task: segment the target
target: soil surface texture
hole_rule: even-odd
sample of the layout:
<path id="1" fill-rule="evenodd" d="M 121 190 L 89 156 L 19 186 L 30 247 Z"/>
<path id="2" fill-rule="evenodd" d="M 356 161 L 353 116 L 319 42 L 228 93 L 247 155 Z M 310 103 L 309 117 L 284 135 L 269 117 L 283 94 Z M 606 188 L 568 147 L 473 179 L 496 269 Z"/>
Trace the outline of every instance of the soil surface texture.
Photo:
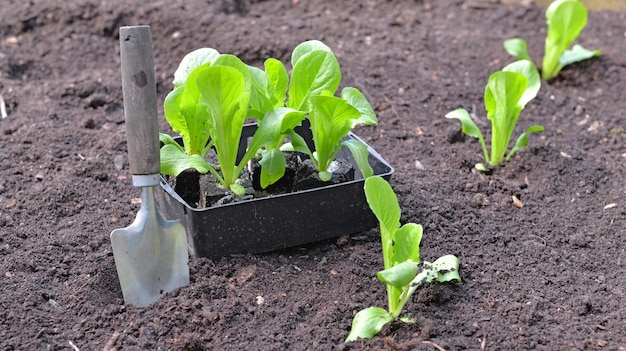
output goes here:
<path id="1" fill-rule="evenodd" d="M 531 55 L 540 62 L 545 34 L 544 8 L 528 5 L 511 5 L 489 0 L 380 0 L 374 1 L 294 0 L 152 1 L 131 3 L 119 0 L 25 1 L 5 0 L 0 13 L 0 89 L 8 116 L 0 120 L 0 350 L 626 350 L 626 141 L 626 78 L 625 11 L 594 11 L 577 42 L 590 49 L 602 49 L 602 56 L 567 67 L 553 81 L 543 84 L 538 96 L 522 112 L 514 137 L 533 124 L 543 125 L 546 131 L 531 135 L 529 146 L 486 176 L 472 169 L 483 155 L 477 140 L 459 137 L 459 122 L 443 118 L 447 112 L 462 107 L 474 113 L 488 137 L 483 98 L 488 76 L 513 61 L 501 45 L 506 38 L 526 38 Z M 378 229 L 277 252 L 211 260 L 191 257 L 191 285 L 171 292 L 147 309 L 124 305 L 109 238 L 112 230 L 130 225 L 139 209 L 139 190 L 132 187 L 128 166 L 121 83 L 118 34 L 119 25 L 151 24 L 162 132 L 170 131 L 162 115 L 162 100 L 172 87 L 173 72 L 184 55 L 198 47 L 212 47 L 260 67 L 268 56 L 287 62 L 292 49 L 303 40 L 320 39 L 333 49 L 343 69 L 342 86 L 356 86 L 367 96 L 379 116 L 379 126 L 357 128 L 356 133 L 378 151 L 396 170 L 391 180 L 403 210 L 402 221 L 423 224 L 422 260 L 431 261 L 447 253 L 459 256 L 462 282 L 424 286 L 407 305 L 405 312 L 416 318 L 417 324 L 392 323 L 373 339 L 344 344 L 353 316 L 360 309 L 371 306 L 386 307 L 385 287 L 374 275 L 383 267 Z"/>

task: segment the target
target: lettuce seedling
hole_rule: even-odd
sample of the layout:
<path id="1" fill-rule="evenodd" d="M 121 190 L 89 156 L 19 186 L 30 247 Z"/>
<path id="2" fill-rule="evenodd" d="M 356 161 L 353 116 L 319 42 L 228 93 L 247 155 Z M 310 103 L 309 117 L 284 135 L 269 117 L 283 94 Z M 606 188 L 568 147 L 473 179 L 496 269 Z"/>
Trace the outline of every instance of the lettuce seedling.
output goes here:
<path id="1" fill-rule="evenodd" d="M 368 150 L 364 144 L 355 140 L 342 141 L 352 128 L 360 124 L 377 124 L 376 115 L 364 96 L 355 88 L 344 88 L 340 98 L 333 96 L 340 83 L 341 72 L 336 58 L 329 47 L 317 40 L 302 42 L 293 51 L 291 80 L 283 63 L 272 58 L 265 61 L 264 70 L 247 65 L 234 55 L 224 55 L 211 48 L 198 49 L 185 56 L 174 76 L 174 89 L 167 97 L 164 104 L 165 116 L 173 130 L 183 137 L 182 147 L 166 134 L 160 136 L 164 145 L 161 150 L 162 174 L 178 175 L 187 168 L 194 168 L 201 173 L 212 172 L 225 188 L 229 188 L 237 194 L 243 194 L 244 189 L 235 183 L 242 169 L 251 158 L 260 157 L 261 171 L 260 183 L 264 188 L 280 179 L 285 171 L 285 158 L 282 151 L 295 150 L 308 154 L 323 181 L 331 180 L 332 174 L 332 163 L 341 146 L 347 146 L 352 152 L 358 166 L 365 177 L 374 173 L 368 163 Z M 237 163 L 237 151 L 243 123 L 246 118 L 256 118 L 260 123 L 242 160 Z M 315 153 L 310 150 L 302 137 L 293 130 L 308 116 L 311 125 Z M 219 167 L 210 165 L 205 159 L 212 147 L 216 151 Z M 282 145 L 288 136 L 293 142 Z"/>
<path id="2" fill-rule="evenodd" d="M 539 91 L 541 82 L 537 71 L 532 63 L 526 60 L 519 60 L 508 65 L 501 71 L 493 73 L 489 78 L 488 83 L 485 89 L 484 100 L 488 118 L 491 122 L 492 127 L 491 140 L 491 155 L 489 155 L 482 133 L 465 109 L 457 109 L 446 114 L 445 118 L 457 119 L 462 123 L 462 133 L 479 140 L 483 150 L 485 161 L 492 166 L 498 166 L 503 159 L 519 116 L 525 105 L 535 97 Z M 518 150 L 526 146 L 528 142 L 528 134 L 545 130 L 542 126 L 531 126 L 518 138 L 514 146 L 506 156 L 506 160 L 510 159 Z M 477 163 L 477 169 L 486 170 L 485 166 Z"/>
<path id="3" fill-rule="evenodd" d="M 418 288 L 425 283 L 436 282 L 460 281 L 458 258 L 452 255 L 446 255 L 433 262 L 426 262 L 420 263 L 420 254 L 419 247 L 422 236 L 422 227 L 414 223 L 400 224 L 401 213 L 397 198 L 390 185 L 382 177 L 374 176 L 365 179 L 365 191 L 367 202 L 380 223 L 381 238 L 384 266 L 384 270 L 377 272 L 377 278 L 387 285 L 388 309 L 373 307 L 366 308 L 358 312 L 353 319 L 351 330 L 345 341 L 350 342 L 362 338 L 371 338 L 379 332 L 383 326 L 397 319 L 407 323 L 413 323 L 413 319 L 400 316 L 405 305 Z"/>
<path id="4" fill-rule="evenodd" d="M 315 151 L 311 150 L 300 135 L 291 132 L 292 142 L 282 146 L 282 151 L 298 151 L 309 155 L 314 166 L 318 172 L 319 178 L 323 181 L 329 181 L 332 177 L 332 163 L 341 147 L 346 146 L 352 153 L 357 165 L 365 177 L 372 175 L 373 171 L 368 162 L 368 150 L 364 144 L 356 140 L 348 140 L 342 141 L 353 128 L 358 125 L 377 125 L 377 118 L 370 104 L 361 92 L 357 88 L 349 87 L 342 89 L 340 98 L 334 96 L 341 80 L 341 74 L 340 67 L 334 54 L 325 44 L 315 40 L 302 43 L 294 49 L 291 60 L 293 69 L 288 90 L 288 100 L 285 106 L 307 112 Z"/>
<path id="5" fill-rule="evenodd" d="M 295 127 L 300 125 L 305 116 L 305 112 L 299 111 L 284 107 L 279 107 L 267 113 L 259 124 L 259 128 L 254 137 L 263 138 L 266 140 L 254 140 L 255 145 L 261 146 L 257 151 L 261 158 L 259 162 L 261 166 L 260 181 L 261 188 L 265 188 L 274 183 L 283 177 L 286 167 L 286 159 L 283 152 L 280 148 L 284 139 L 292 133 Z"/>
<path id="6" fill-rule="evenodd" d="M 291 134 L 291 143 L 285 144 L 281 149 L 285 151 L 295 150 L 307 154 L 318 172 L 319 180 L 328 181 L 332 178 L 332 170 L 331 165 L 341 147 L 346 146 L 352 153 L 356 163 L 366 179 L 374 173 L 368 162 L 368 151 L 366 146 L 358 140 L 352 139 L 342 141 L 362 116 L 361 112 L 344 98 L 340 98 L 328 95 L 315 95 L 310 97 L 311 107 L 308 117 L 311 129 L 315 151 L 311 151 L 304 139 L 296 133 Z M 354 88 L 345 88 L 342 93 L 347 94 L 361 94 Z M 363 101 L 369 105 L 363 97 Z"/>
<path id="7" fill-rule="evenodd" d="M 170 136 L 162 134 L 160 139 L 165 144 L 161 149 L 161 173 L 176 176 L 185 169 L 194 168 L 201 173 L 212 172 L 224 188 L 231 189 L 236 195 L 244 195 L 245 189 L 236 182 L 246 163 L 266 147 L 276 149 L 290 131 L 303 121 L 305 113 L 285 108 L 273 110 L 267 119 L 262 119 L 243 158 L 238 161 L 237 154 L 244 122 L 254 105 L 251 96 L 259 97 L 258 90 L 252 89 L 253 81 L 250 68 L 234 56 L 217 54 L 213 49 L 206 51 L 201 50 L 194 52 L 197 56 L 191 55 L 192 59 L 186 57 L 177 71 L 174 82 L 175 88 L 166 98 L 164 107 L 166 118 L 173 130 L 182 135 L 183 147 L 179 146 Z M 204 159 L 210 148 L 214 148 L 218 159 L 220 172 Z M 265 183 L 278 180 L 274 169 L 270 180 Z"/>
<path id="8" fill-rule="evenodd" d="M 583 3 L 577 0 L 556 0 L 546 9 L 546 19 L 548 28 L 545 43 L 545 52 L 542 67 L 542 78 L 547 81 L 556 76 L 564 66 L 600 55 L 600 50 L 588 50 L 579 45 L 574 45 L 572 49 L 568 50 L 571 44 L 579 35 L 586 25 L 588 15 L 587 10 Z M 523 39 L 517 38 L 509 39 L 504 42 L 504 47 L 507 52 L 519 59 L 532 60 L 527 50 L 527 44 Z"/>

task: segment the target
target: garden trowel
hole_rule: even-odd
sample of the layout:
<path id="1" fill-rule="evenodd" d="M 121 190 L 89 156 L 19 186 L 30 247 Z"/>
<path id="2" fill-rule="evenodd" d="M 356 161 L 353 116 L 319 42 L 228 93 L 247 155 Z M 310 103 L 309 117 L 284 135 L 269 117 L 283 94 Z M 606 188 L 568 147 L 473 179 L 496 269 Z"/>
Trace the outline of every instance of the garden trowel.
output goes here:
<path id="1" fill-rule="evenodd" d="M 154 302 L 166 293 L 189 284 L 189 274 L 187 241 L 185 227 L 178 221 L 164 220 L 156 209 L 154 189 L 160 183 L 160 156 L 158 132 L 156 87 L 153 63 L 152 46 L 149 26 L 136 26 L 132 27 L 121 27 L 119 31 L 123 96 L 127 133 L 128 152 L 133 185 L 141 188 L 141 207 L 134 222 L 127 228 L 113 230 L 111 238 L 115 262 L 125 302 L 140 307 L 146 306 Z"/>

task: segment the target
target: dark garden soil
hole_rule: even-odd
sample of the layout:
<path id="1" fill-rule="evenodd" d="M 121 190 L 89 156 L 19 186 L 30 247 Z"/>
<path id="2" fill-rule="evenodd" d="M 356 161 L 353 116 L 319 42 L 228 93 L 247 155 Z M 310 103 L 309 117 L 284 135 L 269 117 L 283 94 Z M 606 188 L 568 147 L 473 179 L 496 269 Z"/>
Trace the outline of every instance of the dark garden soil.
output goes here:
<path id="1" fill-rule="evenodd" d="M 274 1 L 148 1 L 133 5 L 121 0 L 28 1 L 4 0 L 0 14 L 0 89 L 9 115 L 0 122 L 0 350 L 593 350 L 626 350 L 626 114 L 626 78 L 625 11 L 590 13 L 589 24 L 577 41 L 587 48 L 602 48 L 601 57 L 566 68 L 555 81 L 543 85 L 538 97 L 521 113 L 518 132 L 535 123 L 547 129 L 531 136 L 530 146 L 487 176 L 472 170 L 483 154 L 474 139 L 457 140 L 458 124 L 442 116 L 461 106 L 484 118 L 482 96 L 488 76 L 512 60 L 501 47 L 504 39 L 517 36 L 527 39 L 532 56 L 543 57 L 544 9 L 484 0 Z M 355 131 L 397 168 L 391 182 L 399 197 L 404 221 L 423 224 L 422 259 L 431 261 L 447 253 L 460 257 L 462 283 L 428 286 L 415 295 L 405 311 L 417 318 L 417 325 L 392 324 L 373 339 L 344 345 L 354 312 L 369 306 L 386 306 L 385 290 L 374 274 L 383 267 L 377 228 L 341 238 L 272 253 L 214 260 L 191 258 L 191 285 L 174 291 L 148 308 L 125 306 L 116 274 L 109 235 L 113 229 L 128 226 L 135 217 L 139 190 L 131 186 L 127 158 L 119 57 L 118 26 L 151 24 L 160 102 L 171 88 L 173 73 L 184 54 L 203 45 L 238 55 L 249 64 L 261 65 L 268 56 L 287 61 L 291 50 L 304 39 L 321 39 L 335 51 L 344 72 L 343 84 L 363 90 L 379 115 L 380 125 Z M 513 195 L 523 203 L 521 209 L 513 204 Z M 170 130 L 161 115 L 161 131 Z"/>

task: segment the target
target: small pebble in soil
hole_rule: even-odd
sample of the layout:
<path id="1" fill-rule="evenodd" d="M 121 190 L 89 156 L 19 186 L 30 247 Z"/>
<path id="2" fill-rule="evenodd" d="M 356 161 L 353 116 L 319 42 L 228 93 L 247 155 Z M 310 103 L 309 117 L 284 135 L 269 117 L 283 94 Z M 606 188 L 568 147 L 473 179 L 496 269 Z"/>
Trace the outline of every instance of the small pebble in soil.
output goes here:
<path id="1" fill-rule="evenodd" d="M 49 299 L 48 302 L 54 309 L 58 311 L 62 311 L 63 309 L 63 307 L 57 302 L 53 299 Z"/>
<path id="2" fill-rule="evenodd" d="M 512 197 L 513 205 L 518 208 L 523 208 L 524 205 L 523 204 L 515 195 L 512 195 Z"/>
<path id="3" fill-rule="evenodd" d="M 478 193 L 474 195 L 474 201 L 478 204 L 482 205 L 483 206 L 487 206 L 491 203 L 490 202 L 488 198 L 485 194 L 481 193 Z"/>
<path id="4" fill-rule="evenodd" d="M 336 243 L 338 246 L 342 246 L 348 243 L 350 239 L 350 236 L 348 235 L 343 235 L 338 238 Z"/>
<path id="5" fill-rule="evenodd" d="M 577 116 L 583 115 L 581 114 L 584 112 L 584 108 L 580 105 L 577 105 L 574 110 L 574 114 Z"/>
<path id="6" fill-rule="evenodd" d="M 123 170 L 126 162 L 125 156 L 121 155 L 117 155 L 114 159 L 114 165 L 117 170 Z"/>
<path id="7" fill-rule="evenodd" d="M 585 115 L 583 119 L 577 122 L 576 121 L 576 125 L 581 126 L 583 126 L 589 122 L 590 118 L 589 114 Z"/>

